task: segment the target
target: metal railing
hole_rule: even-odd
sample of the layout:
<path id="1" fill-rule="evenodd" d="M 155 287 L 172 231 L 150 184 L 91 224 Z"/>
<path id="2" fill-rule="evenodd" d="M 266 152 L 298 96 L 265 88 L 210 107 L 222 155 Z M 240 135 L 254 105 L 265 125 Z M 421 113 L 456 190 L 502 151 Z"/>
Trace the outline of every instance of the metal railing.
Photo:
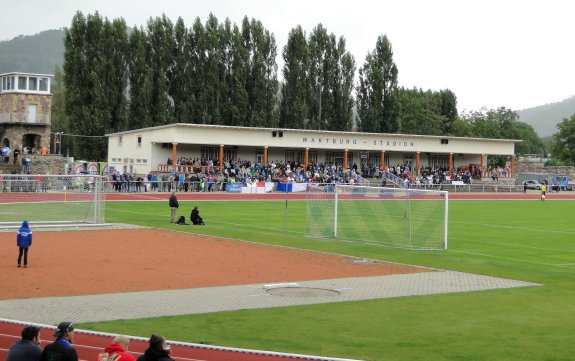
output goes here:
<path id="1" fill-rule="evenodd" d="M 111 193 L 114 192 L 170 192 L 174 190 L 178 192 L 222 192 L 226 191 L 228 183 L 220 182 L 216 182 L 212 183 L 204 182 L 204 188 L 201 187 L 201 182 L 189 182 L 184 184 L 167 181 L 161 181 L 151 182 L 146 180 L 141 182 L 133 181 L 124 182 L 104 181 L 103 186 L 103 191 Z M 420 184 L 416 185 L 412 184 L 408 187 L 411 189 L 434 190 L 441 190 L 456 193 L 523 193 L 523 185 L 506 184 L 494 182 L 493 183 L 473 184 L 462 184 L 464 185 L 446 183 L 440 184 Z M 361 183 L 361 185 L 382 186 L 382 180 L 374 178 Z M 384 187 L 393 188 L 404 188 L 403 182 L 399 185 L 388 181 Z M 274 192 L 276 192 L 277 187 L 274 187 Z M 238 182 L 229 182 L 229 184 L 234 183 Z"/>

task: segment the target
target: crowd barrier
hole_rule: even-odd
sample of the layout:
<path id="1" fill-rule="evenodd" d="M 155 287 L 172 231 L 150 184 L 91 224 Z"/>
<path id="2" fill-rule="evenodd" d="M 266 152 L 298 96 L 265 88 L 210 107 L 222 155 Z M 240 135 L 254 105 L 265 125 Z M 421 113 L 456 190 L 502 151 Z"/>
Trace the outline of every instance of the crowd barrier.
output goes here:
<path id="1" fill-rule="evenodd" d="M 220 192 L 258 194 L 276 192 L 282 193 L 289 192 L 306 192 L 309 188 L 309 183 L 296 183 L 258 182 L 250 184 L 239 182 L 222 182 L 204 183 L 198 182 L 180 183 L 165 181 L 151 182 L 145 181 L 133 181 L 117 183 L 112 181 L 104 181 L 102 187 L 102 193 L 127 192 L 140 193 L 151 192 Z M 458 193 L 519 193 L 524 191 L 523 186 L 519 185 L 491 182 L 479 184 L 464 184 L 460 182 L 452 182 L 454 183 L 409 185 L 411 189 L 434 190 L 440 190 Z M 32 180 L 20 181 L 4 179 L 0 178 L 0 192 L 39 192 L 43 190 L 41 181 Z M 382 186 L 382 181 L 378 179 L 371 179 L 360 185 Z M 85 182 L 84 187 L 86 191 L 93 191 L 93 183 Z M 403 188 L 403 186 L 387 182 L 384 186 L 390 188 Z M 554 187 L 550 187 L 549 191 L 555 191 Z"/>

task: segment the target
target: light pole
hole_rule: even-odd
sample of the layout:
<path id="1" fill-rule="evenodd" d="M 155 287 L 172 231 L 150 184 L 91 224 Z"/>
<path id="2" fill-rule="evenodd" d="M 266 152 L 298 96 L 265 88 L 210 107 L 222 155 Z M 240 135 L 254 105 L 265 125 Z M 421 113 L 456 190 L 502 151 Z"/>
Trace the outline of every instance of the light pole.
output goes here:
<path id="1" fill-rule="evenodd" d="M 60 132 L 58 133 L 59 135 L 59 143 L 60 145 L 58 150 L 58 154 L 60 155 L 62 151 L 62 136 L 64 133 L 65 132 Z"/>

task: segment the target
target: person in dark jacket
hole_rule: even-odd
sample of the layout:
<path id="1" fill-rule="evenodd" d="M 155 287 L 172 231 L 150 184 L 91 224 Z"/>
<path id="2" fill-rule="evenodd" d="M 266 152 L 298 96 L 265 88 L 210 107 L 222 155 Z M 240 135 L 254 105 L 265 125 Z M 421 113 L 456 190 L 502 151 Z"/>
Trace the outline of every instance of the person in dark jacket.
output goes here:
<path id="1" fill-rule="evenodd" d="M 46 346 L 42 352 L 41 361 L 52 361 L 56 360 L 61 361 L 78 361 L 78 356 L 77 352 L 72 346 L 74 338 L 74 328 L 72 322 L 62 322 L 58 325 L 54 336 L 57 339 L 52 343 Z"/>
<path id="2" fill-rule="evenodd" d="M 21 334 L 22 336 L 21 340 L 12 345 L 9 350 L 6 361 L 20 361 L 24 360 L 29 361 L 40 361 L 42 350 L 40 347 L 40 329 L 35 326 L 28 326 L 23 329 Z"/>
<path id="3" fill-rule="evenodd" d="M 202 218 L 199 213 L 198 207 L 194 207 L 194 208 L 191 213 L 190 218 L 191 222 L 195 225 L 205 225 Z"/>
<path id="4" fill-rule="evenodd" d="M 171 196 L 169 199 L 169 206 L 171 211 L 170 216 L 170 223 L 175 223 L 176 219 L 176 213 L 179 206 L 175 191 L 172 191 Z"/>
<path id="5" fill-rule="evenodd" d="M 32 232 L 30 228 L 27 220 L 24 220 L 21 227 L 19 229 L 17 235 L 17 245 L 19 248 L 18 267 L 21 267 L 22 256 L 24 256 L 24 263 L 23 265 L 25 268 L 28 267 L 28 250 L 32 243 Z"/>
<path id="6" fill-rule="evenodd" d="M 145 353 L 138 358 L 137 361 L 174 361 L 170 356 L 170 348 L 166 345 L 165 340 L 163 336 L 152 334 L 149 341 L 149 346 Z"/>

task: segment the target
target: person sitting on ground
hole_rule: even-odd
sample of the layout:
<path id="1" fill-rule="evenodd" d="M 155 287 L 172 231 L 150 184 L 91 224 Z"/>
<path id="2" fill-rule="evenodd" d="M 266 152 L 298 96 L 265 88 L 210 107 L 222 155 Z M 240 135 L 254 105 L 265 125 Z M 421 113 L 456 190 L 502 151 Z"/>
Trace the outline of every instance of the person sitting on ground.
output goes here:
<path id="1" fill-rule="evenodd" d="M 200 217 L 199 211 L 197 205 L 192 211 L 190 217 L 191 222 L 195 225 L 205 225 L 205 223 L 203 221 L 202 217 Z"/>
<path id="2" fill-rule="evenodd" d="M 72 346 L 74 338 L 74 328 L 72 322 L 62 322 L 58 325 L 54 336 L 57 339 L 52 343 L 46 346 L 42 352 L 41 361 L 50 361 L 54 360 L 67 361 L 78 361 L 78 356 L 77 352 Z"/>
<path id="3" fill-rule="evenodd" d="M 23 360 L 30 361 L 40 361 L 42 350 L 40 347 L 40 329 L 35 326 L 27 326 L 21 331 L 22 338 L 10 347 L 6 361 L 19 361 Z"/>
<path id="4" fill-rule="evenodd" d="M 163 336 L 157 335 L 152 334 L 149 341 L 149 346 L 145 353 L 138 358 L 137 361 L 174 361 L 170 356 L 170 347 L 166 345 L 165 339 Z"/>
<path id="5" fill-rule="evenodd" d="M 122 335 L 118 335 L 113 339 L 112 344 L 108 345 L 103 352 L 98 355 L 98 360 L 105 361 L 111 360 L 118 361 L 136 361 L 135 357 L 127 352 L 129 343 L 129 337 Z"/>

